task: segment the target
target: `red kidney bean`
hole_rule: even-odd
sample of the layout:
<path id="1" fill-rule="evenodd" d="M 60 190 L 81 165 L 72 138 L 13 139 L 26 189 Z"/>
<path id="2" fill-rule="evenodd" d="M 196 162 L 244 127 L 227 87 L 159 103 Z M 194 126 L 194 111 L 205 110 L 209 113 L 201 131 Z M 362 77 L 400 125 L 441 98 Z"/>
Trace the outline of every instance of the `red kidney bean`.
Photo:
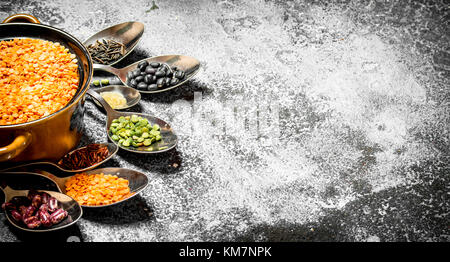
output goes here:
<path id="1" fill-rule="evenodd" d="M 39 218 L 42 225 L 46 227 L 50 227 L 53 224 L 51 220 L 50 219 L 50 214 L 47 212 L 43 210 L 39 210 L 38 213 Z"/>
<path id="2" fill-rule="evenodd" d="M 40 210 L 47 212 L 48 212 L 49 209 L 47 204 L 42 204 L 39 208 L 38 212 L 39 211 L 42 211 Z"/>
<path id="3" fill-rule="evenodd" d="M 8 202 L 2 204 L 3 209 L 10 212 L 12 218 L 16 221 L 22 221 L 28 228 L 32 229 L 40 227 L 40 226 L 49 227 L 60 222 L 68 216 L 68 212 L 61 208 L 58 208 L 58 200 L 45 192 L 38 193 L 36 190 L 30 190 L 27 197 L 14 197 Z"/>
<path id="4" fill-rule="evenodd" d="M 48 205 L 49 209 L 48 209 L 51 213 L 55 211 L 56 209 L 57 211 L 58 206 L 58 202 L 56 198 L 52 197 L 49 200 Z"/>
<path id="5" fill-rule="evenodd" d="M 27 207 L 23 205 L 21 205 L 18 210 L 22 216 L 25 214 Z"/>
<path id="6" fill-rule="evenodd" d="M 28 216 L 30 217 L 23 218 L 23 219 L 22 221 L 26 224 L 33 222 L 37 220 L 39 220 L 37 216 Z"/>
<path id="7" fill-rule="evenodd" d="M 26 224 L 28 228 L 33 229 L 39 227 L 41 224 L 42 223 L 38 220 L 27 224 Z"/>
<path id="8" fill-rule="evenodd" d="M 18 222 L 22 220 L 22 216 L 18 211 L 14 210 L 11 211 L 11 216 L 12 216 L 14 220 L 18 221 Z"/>
<path id="9" fill-rule="evenodd" d="M 39 194 L 36 190 L 32 189 L 33 190 L 29 190 L 27 197 L 29 200 L 32 200 L 35 195 Z"/>
<path id="10" fill-rule="evenodd" d="M 41 195 L 37 194 L 33 196 L 32 201 L 32 206 L 36 207 L 34 208 L 39 208 L 41 204 L 42 200 L 42 199 Z"/>
<path id="11" fill-rule="evenodd" d="M 17 206 L 16 208 L 16 205 L 10 202 L 6 202 L 2 204 L 2 209 L 7 211 L 16 210 Z"/>
<path id="12" fill-rule="evenodd" d="M 28 207 L 27 207 L 23 215 L 22 214 L 23 219 L 33 216 L 34 213 L 36 209 L 34 206 L 30 206 Z"/>
<path id="13" fill-rule="evenodd" d="M 31 229 L 39 227 L 41 225 L 41 221 L 39 220 L 37 216 L 32 216 L 27 218 L 26 217 L 23 221 L 26 225 L 27 227 Z"/>
<path id="14" fill-rule="evenodd" d="M 69 213 L 61 208 L 60 208 L 50 215 L 50 219 L 53 224 L 56 224 L 60 222 L 66 217 L 67 217 L 68 214 Z"/>
<path id="15" fill-rule="evenodd" d="M 28 206 L 31 202 L 27 197 L 21 196 L 20 197 L 16 196 L 17 197 L 13 197 L 9 202 L 10 202 L 16 205 L 17 206 L 22 206 L 20 205 Z"/>
<path id="16" fill-rule="evenodd" d="M 41 200 L 42 204 L 47 204 L 51 196 L 47 193 L 45 192 L 41 192 L 41 198 L 42 198 Z"/>

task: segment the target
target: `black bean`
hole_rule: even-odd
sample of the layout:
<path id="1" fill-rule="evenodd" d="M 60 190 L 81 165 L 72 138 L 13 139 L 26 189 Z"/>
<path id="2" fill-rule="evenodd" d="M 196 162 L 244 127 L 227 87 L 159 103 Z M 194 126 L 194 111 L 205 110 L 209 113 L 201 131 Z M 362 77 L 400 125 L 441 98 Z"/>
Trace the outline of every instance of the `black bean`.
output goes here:
<path id="1" fill-rule="evenodd" d="M 140 70 L 138 69 L 136 69 L 132 71 L 133 73 L 133 77 L 136 77 L 140 75 Z"/>
<path id="2" fill-rule="evenodd" d="M 168 70 L 168 68 L 163 64 L 157 69 L 160 71 L 167 72 Z"/>
<path id="3" fill-rule="evenodd" d="M 127 73 L 127 79 L 131 80 L 134 76 L 132 71 L 131 71 Z"/>
<path id="4" fill-rule="evenodd" d="M 141 76 L 145 76 L 147 73 L 144 71 L 143 70 L 140 74 Z"/>
<path id="5" fill-rule="evenodd" d="M 135 79 L 137 83 L 144 81 L 144 76 L 141 75 L 135 78 Z"/>
<path id="6" fill-rule="evenodd" d="M 175 72 L 175 77 L 179 79 L 183 79 L 184 75 L 184 71 L 179 70 Z"/>
<path id="7" fill-rule="evenodd" d="M 153 79 L 154 76 L 149 74 L 144 77 L 144 81 L 146 84 L 150 84 L 154 82 Z"/>
<path id="8" fill-rule="evenodd" d="M 143 61 L 138 64 L 138 68 L 142 71 L 145 71 L 146 67 L 150 64 L 146 61 Z"/>
<path id="9" fill-rule="evenodd" d="M 140 82 L 137 86 L 137 89 L 142 90 L 147 90 L 148 85 L 144 82 Z"/>
<path id="10" fill-rule="evenodd" d="M 137 81 L 134 79 L 132 79 L 129 84 L 131 86 L 129 87 L 136 88 L 137 86 Z"/>
<path id="11" fill-rule="evenodd" d="M 160 88 L 164 87 L 165 82 L 165 78 L 159 78 L 156 83 L 158 88 Z"/>
<path id="12" fill-rule="evenodd" d="M 166 77 L 165 80 L 165 86 L 170 86 L 171 78 L 170 77 Z"/>
<path id="13" fill-rule="evenodd" d="M 172 71 L 177 71 L 179 69 L 175 66 L 171 67 Z"/>
<path id="14" fill-rule="evenodd" d="M 181 79 L 181 71 L 177 71 L 174 73 L 174 77 L 180 79 Z"/>
<path id="15" fill-rule="evenodd" d="M 161 64 L 157 62 L 153 62 L 149 64 L 154 68 L 158 68 L 160 65 Z"/>
<path id="16" fill-rule="evenodd" d="M 149 85 L 147 89 L 148 91 L 152 91 L 157 90 L 157 84 L 152 84 L 150 85 Z"/>
<path id="17" fill-rule="evenodd" d="M 147 66 L 145 70 L 146 73 L 149 74 L 154 74 L 156 71 L 156 69 L 150 66 Z"/>
<path id="18" fill-rule="evenodd" d="M 170 82 L 171 87 L 172 86 L 175 85 L 179 83 L 179 79 L 177 78 L 172 78 Z"/>
<path id="19" fill-rule="evenodd" d="M 162 71 L 159 70 L 155 72 L 155 76 L 158 77 L 166 76 L 165 75 L 165 73 L 166 72 Z"/>
<path id="20" fill-rule="evenodd" d="M 167 77 L 171 78 L 173 76 L 173 72 L 171 71 L 167 71 L 166 74 Z"/>

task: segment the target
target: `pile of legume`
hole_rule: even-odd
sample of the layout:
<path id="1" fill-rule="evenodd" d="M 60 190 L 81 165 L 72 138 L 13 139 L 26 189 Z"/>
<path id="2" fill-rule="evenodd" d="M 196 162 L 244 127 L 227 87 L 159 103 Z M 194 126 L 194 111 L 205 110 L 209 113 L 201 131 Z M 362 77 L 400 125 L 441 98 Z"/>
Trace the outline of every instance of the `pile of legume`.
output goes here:
<path id="1" fill-rule="evenodd" d="M 30 190 L 27 196 L 18 196 L 14 197 L 8 202 L 2 204 L 2 208 L 7 212 L 9 212 L 13 219 L 18 222 L 21 222 L 31 229 L 39 228 L 40 226 L 47 227 L 60 223 L 63 220 L 68 216 L 68 212 L 62 208 L 57 199 L 44 192 L 38 192 L 35 190 Z"/>
<path id="2" fill-rule="evenodd" d="M 154 91 L 160 89 L 169 87 L 178 84 L 186 76 L 185 72 L 175 67 L 170 68 L 167 64 L 163 63 L 155 62 L 149 63 L 145 61 L 140 62 L 135 70 L 131 71 L 127 74 L 127 82 L 130 87 L 135 88 L 142 91 Z"/>
<path id="3" fill-rule="evenodd" d="M 0 125 L 6 125 L 23 123 L 35 120 L 44 117 L 57 111 L 64 107 L 74 96 L 78 87 L 79 80 L 78 71 L 78 67 L 75 55 L 70 53 L 68 49 L 56 42 L 56 43 L 39 39 L 15 39 L 7 41 L 0 41 Z"/>
<path id="4" fill-rule="evenodd" d="M 127 106 L 127 101 L 126 99 L 121 93 L 112 91 L 108 91 L 104 92 L 101 92 L 100 94 L 107 103 L 114 109 L 119 109 L 123 108 Z"/>
<path id="5" fill-rule="evenodd" d="M 115 202 L 120 201 L 129 197 L 135 193 L 130 192 L 129 184 L 128 180 L 113 175 L 100 173 L 101 174 L 92 174 L 80 173 L 73 176 L 65 183 L 66 193 L 74 199 L 81 205 L 94 206 L 111 204 Z"/>
<path id="6" fill-rule="evenodd" d="M 113 120 L 109 132 L 110 130 L 111 139 L 116 142 L 120 145 L 126 147 L 134 147 L 149 146 L 153 143 L 162 139 L 160 132 L 160 128 L 158 124 L 151 125 L 146 118 L 140 117 L 136 115 L 132 115 L 118 118 Z"/>

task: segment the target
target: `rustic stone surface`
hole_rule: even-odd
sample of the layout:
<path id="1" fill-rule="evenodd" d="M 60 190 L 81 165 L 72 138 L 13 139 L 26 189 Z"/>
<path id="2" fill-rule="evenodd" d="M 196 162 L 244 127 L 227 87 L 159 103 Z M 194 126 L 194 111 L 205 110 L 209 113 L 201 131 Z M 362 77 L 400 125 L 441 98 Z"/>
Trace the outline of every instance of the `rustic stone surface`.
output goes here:
<path id="1" fill-rule="evenodd" d="M 155 1 L 159 8 L 151 11 L 152 1 L 137 6 L 136 1 L 26 1 L 0 2 L 0 20 L 16 12 L 32 13 L 44 23 L 60 28 L 83 40 L 102 29 L 118 23 L 135 20 L 146 24 L 144 36 L 135 52 L 116 67 L 121 67 L 149 56 L 175 53 L 193 56 L 202 61 L 202 69 L 195 79 L 179 89 L 156 95 L 144 95 L 139 105 L 129 111 L 151 113 L 169 122 L 178 133 L 180 140 L 176 150 L 156 156 L 142 156 L 122 151 L 106 165 L 137 169 L 148 174 L 151 183 L 141 195 L 123 204 L 102 210 L 84 210 L 84 216 L 75 227 L 45 236 L 63 241 L 77 239 L 81 241 L 449 241 L 449 230 L 449 73 L 450 67 L 448 5 L 441 1 L 328 1 Z M 106 141 L 104 114 L 87 98 L 85 120 L 87 130 L 82 143 Z M 37 237 L 14 230 L 0 215 L 0 241 L 25 241 Z M 118 80 L 109 75 L 96 73 L 96 78 L 110 78 L 114 84 Z"/>

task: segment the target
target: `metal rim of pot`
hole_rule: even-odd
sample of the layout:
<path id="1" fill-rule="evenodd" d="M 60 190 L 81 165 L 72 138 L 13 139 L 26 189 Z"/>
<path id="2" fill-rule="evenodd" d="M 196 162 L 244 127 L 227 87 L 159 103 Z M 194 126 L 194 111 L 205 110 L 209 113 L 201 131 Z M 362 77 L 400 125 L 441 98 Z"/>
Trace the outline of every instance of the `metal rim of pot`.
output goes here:
<path id="1" fill-rule="evenodd" d="M 5 125 L 0 125 L 0 130 L 5 129 L 19 129 L 11 143 L 5 146 L 0 147 L 0 161 L 12 159 L 18 155 L 30 145 L 32 141 L 32 136 L 30 132 L 20 130 L 26 127 L 42 121 L 46 121 L 51 119 L 67 110 L 73 105 L 79 102 L 85 95 L 89 87 L 90 82 L 93 76 L 93 66 L 92 59 L 86 47 L 76 38 L 60 29 L 50 26 L 41 24 L 37 18 L 28 14 L 14 14 L 5 19 L 0 26 L 32 26 L 38 28 L 44 28 L 44 30 L 50 30 L 49 32 L 57 33 L 63 37 L 68 43 L 72 43 L 76 47 L 86 56 L 86 63 L 82 65 L 78 55 L 77 54 L 78 68 L 80 75 L 80 83 L 77 92 L 71 100 L 64 107 L 57 111 L 44 117 L 31 121 L 19 124 Z M 35 37 L 40 39 L 49 40 L 44 37 Z M 83 71 L 86 67 L 87 76 Z"/>

